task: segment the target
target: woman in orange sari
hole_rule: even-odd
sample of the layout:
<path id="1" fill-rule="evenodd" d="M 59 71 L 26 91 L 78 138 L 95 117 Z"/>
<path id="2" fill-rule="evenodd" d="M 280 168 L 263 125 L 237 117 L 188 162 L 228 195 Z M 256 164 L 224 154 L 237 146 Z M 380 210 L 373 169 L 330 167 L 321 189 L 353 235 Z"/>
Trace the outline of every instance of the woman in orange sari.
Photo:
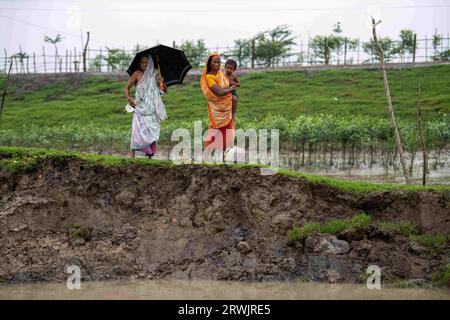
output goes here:
<path id="1" fill-rule="evenodd" d="M 220 57 L 219 53 L 212 53 L 209 56 L 200 81 L 201 88 L 207 102 L 207 108 L 209 120 L 209 130 L 204 142 L 206 148 L 222 149 L 223 152 L 234 144 L 234 132 L 235 124 L 232 118 L 232 92 L 236 90 L 236 86 L 230 86 L 229 82 L 221 70 Z M 221 134 L 222 141 L 219 140 Z"/>

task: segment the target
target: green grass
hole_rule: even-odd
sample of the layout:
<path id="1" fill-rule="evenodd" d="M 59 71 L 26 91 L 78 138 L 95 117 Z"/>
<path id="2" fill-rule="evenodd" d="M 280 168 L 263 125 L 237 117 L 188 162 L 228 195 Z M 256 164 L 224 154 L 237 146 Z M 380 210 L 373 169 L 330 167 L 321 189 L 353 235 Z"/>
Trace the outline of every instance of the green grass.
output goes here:
<path id="1" fill-rule="evenodd" d="M 415 226 L 410 222 L 402 222 L 396 223 L 384 221 L 381 221 L 379 224 L 380 229 L 384 231 L 393 232 L 395 232 L 403 235 L 408 237 L 414 235 L 416 235 L 418 232 Z"/>
<path id="2" fill-rule="evenodd" d="M 438 272 L 433 273 L 432 279 L 434 284 L 438 286 L 450 286 L 450 263 L 444 267 L 437 271 Z"/>
<path id="3" fill-rule="evenodd" d="M 447 242 L 450 241 L 450 235 L 444 235 L 440 234 L 434 235 L 429 235 L 419 234 L 416 227 L 410 222 L 399 222 L 373 221 L 370 215 L 368 215 L 363 212 L 348 219 L 333 219 L 323 223 L 313 222 L 308 223 L 300 227 L 295 227 L 287 232 L 287 237 L 289 241 L 293 242 L 302 240 L 309 236 L 316 234 L 333 234 L 335 235 L 347 230 L 363 230 L 371 226 L 377 227 L 383 231 L 388 231 L 408 237 L 411 241 L 415 241 L 430 249 L 434 249 L 439 248 Z"/>
<path id="4" fill-rule="evenodd" d="M 411 240 L 415 241 L 428 248 L 437 248 L 441 246 L 447 242 L 450 241 L 450 235 L 446 235 L 439 234 L 435 235 L 411 235 L 410 238 Z"/>
<path id="5" fill-rule="evenodd" d="M 346 230 L 358 230 L 367 228 L 371 222 L 371 217 L 365 213 L 361 213 L 356 215 L 350 219 L 337 219 L 331 220 L 322 224 L 315 222 L 308 223 L 299 228 L 295 227 L 287 232 L 287 237 L 289 241 L 298 241 L 304 239 L 309 236 L 316 234 L 338 234 Z"/>
<path id="6" fill-rule="evenodd" d="M 110 156 L 106 155 L 86 154 L 79 152 L 40 148 L 0 147 L 0 169 L 15 172 L 28 172 L 32 170 L 41 162 L 47 159 L 79 158 L 89 164 L 104 166 L 116 166 L 136 164 L 151 165 L 160 165 L 174 167 L 179 167 L 171 161 L 151 159 L 153 160 L 139 158 L 133 159 L 125 157 Z M 296 179 L 304 179 L 310 182 L 318 184 L 323 184 L 339 190 L 356 194 L 393 190 L 402 190 L 415 191 L 428 190 L 443 191 L 450 190 L 450 186 L 443 185 L 429 186 L 417 186 L 393 184 L 379 184 L 363 182 L 342 180 L 315 175 L 291 171 L 285 169 L 281 169 L 276 172 Z M 193 163 L 193 165 L 204 166 L 218 166 L 229 167 L 237 169 L 242 168 L 267 168 L 267 166 L 250 164 L 209 164 L 203 163 L 199 164 Z M 363 224 L 367 222 L 362 219 L 353 221 L 354 224 L 358 223 Z M 336 226 L 328 226 L 333 229 Z"/>
<path id="7" fill-rule="evenodd" d="M 389 118 L 385 109 L 386 101 L 381 73 L 376 70 L 327 70 L 309 74 L 299 71 L 282 71 L 250 73 L 241 77 L 242 86 L 239 90 L 238 118 L 258 121 L 270 114 L 280 115 L 289 120 L 295 119 L 300 115 L 326 114 L 339 115 L 363 115 L 379 118 Z M 10 81 L 1 127 L 3 129 L 13 129 L 24 124 L 42 126 L 81 125 L 92 124 L 101 128 L 109 128 L 129 130 L 132 116 L 124 111 L 125 100 L 123 92 L 124 82 L 105 78 L 101 76 L 94 76 L 83 80 L 78 84 L 74 81 L 62 80 L 48 84 L 39 90 L 21 94 L 20 84 Z M 423 116 L 427 119 L 433 119 L 440 113 L 450 113 L 450 65 L 437 66 L 388 71 L 394 107 L 399 120 L 415 120 L 415 102 L 419 83 L 423 84 Z M 165 102 L 169 118 L 165 125 L 179 121 L 207 120 L 206 105 L 197 81 L 187 81 L 182 85 L 172 86 L 163 98 Z M 4 76 L 0 81 L 0 87 L 3 86 Z"/>

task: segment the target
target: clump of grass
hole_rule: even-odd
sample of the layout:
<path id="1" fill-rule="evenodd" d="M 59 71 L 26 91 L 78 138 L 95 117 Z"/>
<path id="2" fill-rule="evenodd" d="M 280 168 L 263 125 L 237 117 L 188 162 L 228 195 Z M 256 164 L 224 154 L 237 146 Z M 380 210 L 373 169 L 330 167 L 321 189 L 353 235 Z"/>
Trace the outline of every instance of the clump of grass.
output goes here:
<path id="1" fill-rule="evenodd" d="M 402 222 L 396 223 L 383 221 L 378 223 L 378 227 L 379 226 L 381 230 L 386 231 L 398 233 L 403 235 L 404 236 L 408 237 L 412 235 L 417 235 L 418 233 L 416 226 L 409 222 Z"/>
<path id="2" fill-rule="evenodd" d="M 356 230 L 363 229 L 367 228 L 370 224 L 371 220 L 370 216 L 364 213 L 359 213 L 361 214 L 356 215 L 350 219 L 334 219 L 326 222 L 322 224 L 316 222 L 308 223 L 303 226 L 299 228 L 296 227 L 288 231 L 287 236 L 289 241 L 295 241 L 302 240 L 309 236 L 316 234 L 338 234 L 346 230 Z"/>
<path id="3" fill-rule="evenodd" d="M 450 263 L 443 268 L 434 273 L 433 272 L 432 279 L 433 283 L 437 286 L 450 286 Z"/>
<path id="4" fill-rule="evenodd" d="M 333 234 L 337 234 L 343 231 L 347 228 L 348 228 L 348 221 L 343 219 L 337 219 L 335 220 L 331 220 L 327 222 L 324 223 L 320 228 L 320 232 L 322 233 Z"/>
<path id="5" fill-rule="evenodd" d="M 360 213 L 352 218 L 349 223 L 349 228 L 354 230 L 358 230 L 367 228 L 370 225 L 371 221 L 371 217 L 368 215 L 364 213 Z"/>
<path id="6" fill-rule="evenodd" d="M 412 235 L 411 234 L 410 239 L 417 242 L 426 247 L 431 249 L 440 247 L 448 241 L 450 241 L 450 236 L 448 235 L 436 234 L 438 235 L 426 235 L 422 234 L 424 235 Z"/>
<path id="7" fill-rule="evenodd" d="M 320 232 L 320 224 L 315 222 L 311 223 L 308 223 L 303 226 L 300 228 L 294 228 L 288 231 L 287 236 L 289 241 L 297 241 L 305 238 L 311 235 L 316 234 Z"/>

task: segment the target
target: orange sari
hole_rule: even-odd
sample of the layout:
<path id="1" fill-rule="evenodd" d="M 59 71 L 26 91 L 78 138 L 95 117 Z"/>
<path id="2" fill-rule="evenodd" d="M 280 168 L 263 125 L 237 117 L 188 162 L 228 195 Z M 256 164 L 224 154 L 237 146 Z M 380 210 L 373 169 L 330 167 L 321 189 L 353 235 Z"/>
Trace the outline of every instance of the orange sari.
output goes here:
<path id="1" fill-rule="evenodd" d="M 213 92 L 208 84 L 207 77 L 207 66 L 205 66 L 201 77 L 200 84 L 203 93 L 206 99 L 208 115 L 210 121 L 208 133 L 204 141 L 205 147 L 214 148 L 219 148 L 221 142 L 216 139 L 220 136 L 219 131 L 222 136 L 222 148 L 225 150 L 234 144 L 234 131 L 235 125 L 232 119 L 232 94 L 230 93 L 224 96 L 218 96 Z M 215 77 L 215 81 L 218 86 L 223 89 L 229 87 L 229 81 L 220 69 Z M 209 55 L 207 62 L 211 56 L 219 56 L 216 52 Z"/>

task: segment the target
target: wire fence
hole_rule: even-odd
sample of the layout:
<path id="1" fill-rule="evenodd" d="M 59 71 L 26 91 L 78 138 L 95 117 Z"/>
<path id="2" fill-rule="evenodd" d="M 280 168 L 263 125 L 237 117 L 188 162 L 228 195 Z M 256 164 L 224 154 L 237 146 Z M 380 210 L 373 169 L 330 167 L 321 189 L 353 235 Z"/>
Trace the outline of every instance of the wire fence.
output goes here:
<path id="1" fill-rule="evenodd" d="M 71 50 L 66 50 L 62 53 L 55 50 L 50 54 L 45 51 L 45 47 L 42 47 L 42 51 L 38 53 L 29 53 L 23 52 L 8 54 L 7 50 L 3 48 L 3 55 L 0 55 L 0 73 L 7 73 L 12 62 L 11 73 L 17 74 L 40 73 L 68 73 L 88 71 L 99 72 L 126 71 L 137 50 L 121 48 L 112 49 L 105 47 L 94 48 L 88 47 L 86 51 L 75 47 Z M 358 41 L 356 46 L 344 46 L 337 50 L 332 51 L 326 56 L 319 52 L 310 39 L 306 39 L 288 47 L 285 53 L 268 59 L 263 59 L 255 54 L 253 48 L 247 56 L 236 56 L 237 48 L 232 46 L 207 48 L 199 55 L 205 57 L 208 52 L 215 51 L 222 53 L 226 58 L 232 58 L 238 61 L 240 67 L 246 68 L 311 66 L 318 65 L 334 65 L 371 64 L 377 62 L 377 56 L 373 49 L 368 48 L 367 42 Z M 450 37 L 447 33 L 447 37 L 441 35 L 437 44 L 432 36 L 415 40 L 412 52 L 398 52 L 389 56 L 387 62 L 396 63 L 443 61 L 448 61 L 450 53 Z M 194 59 L 198 60 L 199 54 L 192 56 L 187 52 L 186 56 L 190 61 Z M 400 45 L 400 41 L 396 41 L 392 45 Z M 267 60 L 272 61 L 268 66 Z"/>

